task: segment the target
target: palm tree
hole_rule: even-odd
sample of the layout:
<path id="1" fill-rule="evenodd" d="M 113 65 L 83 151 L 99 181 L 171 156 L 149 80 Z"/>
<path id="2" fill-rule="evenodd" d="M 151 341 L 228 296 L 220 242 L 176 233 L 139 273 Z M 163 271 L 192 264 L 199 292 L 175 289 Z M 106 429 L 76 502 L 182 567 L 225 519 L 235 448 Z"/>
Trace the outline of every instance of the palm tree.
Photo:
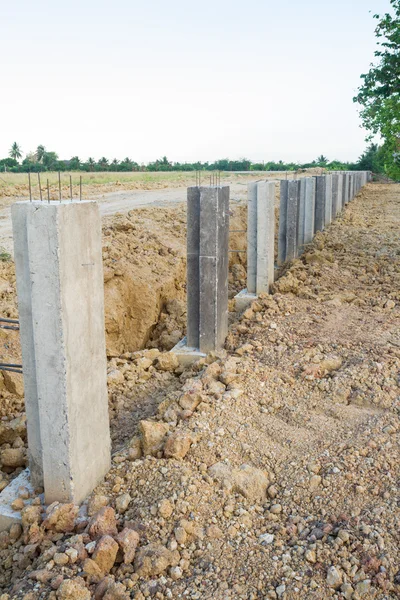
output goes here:
<path id="1" fill-rule="evenodd" d="M 89 167 L 90 171 L 93 171 L 94 169 L 95 163 L 96 165 L 94 158 L 90 157 L 89 156 L 88 162 L 87 160 Z"/>
<path id="2" fill-rule="evenodd" d="M 321 155 L 317 158 L 316 162 L 320 165 L 326 165 L 328 162 L 328 158 L 323 155 Z"/>
<path id="3" fill-rule="evenodd" d="M 42 145 L 38 145 L 36 152 L 36 155 L 38 162 L 41 162 L 46 152 L 46 150 L 44 146 Z"/>
<path id="4" fill-rule="evenodd" d="M 9 152 L 9 156 L 15 160 L 17 160 L 22 157 L 21 149 L 17 142 L 14 142 L 11 147 L 10 151 Z"/>
<path id="5" fill-rule="evenodd" d="M 98 162 L 98 165 L 104 170 L 106 170 L 108 166 L 108 159 L 106 157 L 102 157 Z"/>

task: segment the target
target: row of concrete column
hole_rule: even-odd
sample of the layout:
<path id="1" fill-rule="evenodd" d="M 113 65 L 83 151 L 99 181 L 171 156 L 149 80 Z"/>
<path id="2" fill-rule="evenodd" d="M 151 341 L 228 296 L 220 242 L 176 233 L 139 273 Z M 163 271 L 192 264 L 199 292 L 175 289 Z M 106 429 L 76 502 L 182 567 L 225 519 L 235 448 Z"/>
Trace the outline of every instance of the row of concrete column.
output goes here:
<path id="1" fill-rule="evenodd" d="M 46 502 L 81 502 L 105 475 L 111 463 L 107 393 L 101 222 L 96 202 L 19 202 L 12 207 L 15 258 L 29 448 L 30 482 L 33 487 L 44 487 Z M 223 347 L 228 330 L 229 194 L 229 187 L 196 187 L 188 188 L 187 249 L 187 297 L 188 309 L 187 338 L 173 350 L 182 362 L 189 362 Z M 301 253 L 317 231 L 324 229 L 370 178 L 370 174 L 348 172 L 281 182 L 278 264 L 293 259 Z M 245 305 L 261 293 L 268 293 L 274 280 L 275 264 L 274 246 L 275 234 L 275 182 L 250 183 L 248 190 L 248 289 L 237 296 L 237 306 Z M 4 525 L 0 507 L 0 528 Z"/>
<path id="2" fill-rule="evenodd" d="M 338 172 L 329 174 L 290 181 L 280 181 L 280 209 L 278 247 L 278 265 L 294 259 L 302 253 L 304 246 L 312 241 L 313 237 L 317 231 L 322 231 L 339 215 L 343 208 L 371 178 L 370 172 Z"/>

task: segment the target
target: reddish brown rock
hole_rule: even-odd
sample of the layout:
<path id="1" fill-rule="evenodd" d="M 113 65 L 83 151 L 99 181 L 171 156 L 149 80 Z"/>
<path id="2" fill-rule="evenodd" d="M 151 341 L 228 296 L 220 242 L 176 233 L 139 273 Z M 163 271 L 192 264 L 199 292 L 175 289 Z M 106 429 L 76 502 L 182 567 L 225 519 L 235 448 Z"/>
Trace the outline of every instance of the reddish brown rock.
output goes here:
<path id="1" fill-rule="evenodd" d="M 94 552 L 92 556 L 93 561 L 97 564 L 103 574 L 109 573 L 114 565 L 116 558 L 118 550 L 118 545 L 116 541 L 109 535 L 105 535 L 98 541 Z"/>
<path id="2" fill-rule="evenodd" d="M 89 534 L 92 540 L 94 540 L 106 535 L 114 536 L 118 534 L 117 527 L 117 523 L 114 509 L 110 507 L 103 507 L 90 519 L 89 524 Z"/>
<path id="3" fill-rule="evenodd" d="M 135 556 L 136 551 L 139 541 L 139 536 L 137 532 L 132 529 L 124 528 L 115 538 L 119 545 L 123 553 L 124 557 L 124 563 L 128 564 L 132 563 Z"/>

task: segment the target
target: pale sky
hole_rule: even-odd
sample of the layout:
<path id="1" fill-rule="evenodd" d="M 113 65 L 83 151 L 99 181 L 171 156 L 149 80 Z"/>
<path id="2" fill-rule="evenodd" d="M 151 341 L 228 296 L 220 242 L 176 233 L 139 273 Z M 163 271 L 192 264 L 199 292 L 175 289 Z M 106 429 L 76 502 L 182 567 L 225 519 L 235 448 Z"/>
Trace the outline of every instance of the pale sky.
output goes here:
<path id="1" fill-rule="evenodd" d="M 1 88 L 0 99 L 0 158 L 7 156 L 12 142 L 17 141 L 25 154 L 42 144 L 65 160 L 76 154 L 84 161 L 90 156 L 122 159 L 127 156 L 140 163 L 166 156 L 173 161 L 213 160 L 221 158 L 260 160 L 309 161 L 324 153 L 329 159 L 355 160 L 365 148 L 365 132 L 361 129 L 356 105 L 351 101 L 360 82 L 360 74 L 369 70 L 375 47 L 373 14 L 389 11 L 389 0 L 203 0 L 195 3 L 187 0 L 70 0 L 66 2 L 43 0 L 2 1 L 0 23 Z"/>

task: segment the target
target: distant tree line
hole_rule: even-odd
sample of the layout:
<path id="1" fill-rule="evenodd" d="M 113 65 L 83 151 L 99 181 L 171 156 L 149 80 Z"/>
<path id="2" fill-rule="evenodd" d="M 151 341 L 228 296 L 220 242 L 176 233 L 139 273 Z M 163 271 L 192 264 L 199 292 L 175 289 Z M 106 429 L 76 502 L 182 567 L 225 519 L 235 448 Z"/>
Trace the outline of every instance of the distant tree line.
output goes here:
<path id="1" fill-rule="evenodd" d="M 9 150 L 9 157 L 0 160 L 0 171 L 21 172 L 70 171 L 99 172 L 107 171 L 114 172 L 151 171 L 192 171 L 196 170 L 209 171 L 217 170 L 224 171 L 298 171 L 308 168 L 325 168 L 329 170 L 370 170 L 374 172 L 383 172 L 384 166 L 384 157 L 382 153 L 382 149 L 375 144 L 371 144 L 355 163 L 347 162 L 342 162 L 338 160 L 329 161 L 327 157 L 323 155 L 308 163 L 286 163 L 281 160 L 277 162 L 271 161 L 254 163 L 244 158 L 240 160 L 221 159 L 214 162 L 199 162 L 189 163 L 171 162 L 165 157 L 147 164 L 140 164 L 127 157 L 121 161 L 114 159 L 110 162 L 105 156 L 97 160 L 91 157 L 82 162 L 78 156 L 74 156 L 68 160 L 60 160 L 56 152 L 47 150 L 43 145 L 39 145 L 35 152 L 28 153 L 22 161 L 22 150 L 15 141 Z"/>

